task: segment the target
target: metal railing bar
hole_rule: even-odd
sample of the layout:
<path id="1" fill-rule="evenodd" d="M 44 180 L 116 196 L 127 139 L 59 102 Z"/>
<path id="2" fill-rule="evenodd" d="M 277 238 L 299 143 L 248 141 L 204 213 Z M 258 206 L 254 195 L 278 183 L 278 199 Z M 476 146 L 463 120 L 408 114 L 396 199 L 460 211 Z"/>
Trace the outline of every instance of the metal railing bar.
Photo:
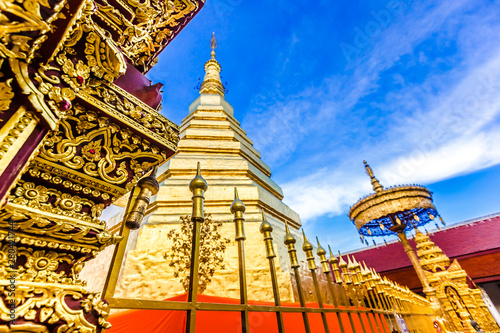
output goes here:
<path id="1" fill-rule="evenodd" d="M 234 304 L 214 303 L 198 302 L 194 307 L 191 302 L 172 301 L 143 300 L 123 298 L 111 298 L 107 300 L 111 307 L 117 309 L 132 309 L 155 310 L 187 311 L 193 308 L 200 311 L 220 311 L 235 312 L 242 311 L 246 309 L 250 312 L 297 312 L 320 313 L 323 311 L 326 313 L 352 313 L 355 309 L 329 308 L 297 307 L 285 306 L 257 305 L 247 304 L 249 305 Z M 364 313 L 379 312 L 377 313 L 392 314 L 387 311 L 366 309 L 367 310 L 357 310 L 356 312 Z M 401 315 L 426 316 L 432 316 L 432 314 L 423 314 L 408 312 L 395 312 Z"/>
<path id="2" fill-rule="evenodd" d="M 285 333 L 283 313 L 301 313 L 306 333 L 311 333 L 308 314 L 320 314 L 325 332 L 330 333 L 328 320 L 336 317 L 341 333 L 345 333 L 344 324 L 348 321 L 340 315 L 347 314 L 352 333 L 360 326 L 363 333 L 375 333 L 375 326 L 378 333 L 387 333 L 397 328 L 396 316 L 401 316 L 406 322 L 411 332 L 418 332 L 421 328 L 416 324 L 425 319 L 427 325 L 432 325 L 433 313 L 426 300 L 385 278 L 381 279 L 378 273 L 360 265 L 354 258 L 352 263 L 348 255 L 349 266 L 339 253 L 340 263 L 330 251 L 330 259 L 326 260 L 326 252 L 318 242 L 318 254 L 327 282 L 327 288 L 332 297 L 333 306 L 324 303 L 312 246 L 304 235 L 304 250 L 315 291 L 317 303 L 306 303 L 295 245 L 296 241 L 285 222 L 286 234 L 284 242 L 288 250 L 290 265 L 294 273 L 299 302 L 294 304 L 281 304 L 272 235 L 272 225 L 266 221 L 263 211 L 260 230 L 264 237 L 273 293 L 274 305 L 259 304 L 248 300 L 247 280 L 246 280 L 244 219 L 245 205 L 239 200 L 236 188 L 231 211 L 234 215 L 235 230 L 235 239 L 238 245 L 238 264 L 240 298 L 233 303 L 201 302 L 198 298 L 198 292 L 200 257 L 201 224 L 205 221 L 203 208 L 204 196 L 208 186 L 205 180 L 201 177 L 200 164 L 198 163 L 196 176 L 191 182 L 189 188 L 193 192 L 192 233 L 192 248 L 188 290 L 185 301 L 167 301 L 123 298 L 115 298 L 114 295 L 130 231 L 139 228 L 151 195 L 157 192 L 159 186 L 155 180 L 155 172 L 138 183 L 130 195 L 120 233 L 122 241 L 116 246 L 111 265 L 103 292 L 103 297 L 113 309 L 186 311 L 186 333 L 195 333 L 197 311 L 239 312 L 241 316 L 242 333 L 249 333 L 249 312 L 275 313 L 279 333 Z M 346 306 L 339 306 L 339 297 L 343 297 Z M 368 320 L 370 332 L 365 329 L 365 320 Z M 356 326 L 352 316 L 357 316 Z"/>
<path id="3" fill-rule="evenodd" d="M 236 186 L 234 189 L 235 193 L 235 198 L 229 210 L 234 214 L 235 232 L 235 239 L 238 244 L 238 257 L 239 279 L 240 303 L 245 306 L 241 313 L 241 319 L 242 333 L 249 333 L 249 325 L 248 310 L 246 306 L 248 304 L 247 293 L 246 273 L 245 258 L 245 252 L 244 243 L 246 239 L 244 229 L 244 221 L 243 214 L 246 209 L 244 204 L 239 198 Z"/>

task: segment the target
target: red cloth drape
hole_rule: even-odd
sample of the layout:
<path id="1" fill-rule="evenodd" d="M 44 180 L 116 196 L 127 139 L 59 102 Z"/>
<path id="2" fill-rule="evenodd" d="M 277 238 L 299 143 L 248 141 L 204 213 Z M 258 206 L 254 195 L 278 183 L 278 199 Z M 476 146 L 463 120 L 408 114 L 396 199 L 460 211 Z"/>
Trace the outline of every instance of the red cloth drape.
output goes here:
<path id="1" fill-rule="evenodd" d="M 109 320 L 113 327 L 105 332 L 114 333 L 161 333 L 165 332 L 174 333 L 181 333 L 185 332 L 186 311 L 156 310 L 129 310 L 110 316 Z M 197 311 L 196 333 L 241 333 L 241 325 L 240 312 L 204 311 Z M 267 332 L 271 333 L 278 332 L 275 312 L 249 312 L 249 326 L 251 332 Z M 304 333 L 305 331 L 301 313 L 283 313 L 285 332 L 290 333 Z M 198 301 L 208 303 L 239 304 L 239 300 L 235 299 L 212 296 L 198 295 Z M 312 333 L 325 333 L 320 313 L 308 314 Z M 326 313 L 330 332 L 341 332 L 336 313 Z M 367 316 L 362 314 L 362 319 L 367 333 L 378 333 L 377 326 L 371 314 L 369 315 L 375 332 L 371 332 Z M 347 313 L 341 313 L 342 321 L 346 333 L 353 333 Z M 356 332 L 362 332 L 359 314 L 351 313 Z M 176 296 L 166 300 L 170 301 L 187 301 L 187 294 Z M 275 305 L 270 302 L 249 301 L 250 304 L 259 305 Z M 287 303 L 282 306 L 299 307 L 298 303 Z M 381 323 L 377 317 L 378 325 L 387 327 L 385 320 Z M 306 307 L 319 307 L 314 303 L 308 303 Z"/>

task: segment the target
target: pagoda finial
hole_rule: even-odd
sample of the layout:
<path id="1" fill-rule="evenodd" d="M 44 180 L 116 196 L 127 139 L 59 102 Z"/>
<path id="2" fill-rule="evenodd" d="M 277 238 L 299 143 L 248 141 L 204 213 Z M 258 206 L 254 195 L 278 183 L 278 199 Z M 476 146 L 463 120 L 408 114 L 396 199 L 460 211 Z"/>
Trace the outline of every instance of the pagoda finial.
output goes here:
<path id="1" fill-rule="evenodd" d="M 215 32 L 213 32 L 211 42 L 210 40 L 210 44 L 212 49 L 211 55 L 212 59 L 215 59 L 215 50 L 217 47 L 217 41 L 215 36 Z"/>
<path id="2" fill-rule="evenodd" d="M 378 180 L 374 175 L 373 171 L 369 165 L 368 165 L 367 161 L 363 161 L 363 163 L 364 163 L 367 175 L 371 178 L 371 182 L 374 190 L 376 193 L 380 192 L 384 189 L 383 187 Z"/>
<path id="3" fill-rule="evenodd" d="M 215 33 L 213 33 L 210 43 L 212 51 L 211 52 L 211 59 L 206 62 L 205 67 L 205 74 L 204 79 L 199 91 L 200 94 L 216 94 L 221 95 L 223 98 L 225 94 L 225 89 L 221 81 L 220 75 L 221 67 L 215 58 L 215 50 L 217 47 L 217 41 L 215 37 Z"/>

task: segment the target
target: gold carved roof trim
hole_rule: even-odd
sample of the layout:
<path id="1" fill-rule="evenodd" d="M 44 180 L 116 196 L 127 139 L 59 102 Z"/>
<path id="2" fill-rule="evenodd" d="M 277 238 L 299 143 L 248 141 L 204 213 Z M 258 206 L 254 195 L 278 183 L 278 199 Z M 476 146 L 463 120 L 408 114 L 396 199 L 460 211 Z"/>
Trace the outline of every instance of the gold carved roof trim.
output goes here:
<path id="1" fill-rule="evenodd" d="M 123 9 L 130 13 L 130 14 L 132 18 L 135 14 L 131 6 L 126 2 L 122 0 L 114 0 L 121 5 Z"/>
<path id="2" fill-rule="evenodd" d="M 99 100 L 85 92 L 81 91 L 76 94 L 80 98 L 84 101 L 103 111 L 105 113 L 121 121 L 125 124 L 133 128 L 140 133 L 145 136 L 153 140 L 154 144 L 160 144 L 168 148 L 175 153 L 177 147 L 175 143 L 153 132 L 148 128 L 133 120 L 129 117 L 119 112 L 105 103 Z"/>
<path id="3" fill-rule="evenodd" d="M 85 227 L 94 228 L 100 230 L 105 230 L 105 224 L 103 223 L 100 224 L 86 221 L 76 218 L 72 217 L 40 210 L 38 209 L 10 202 L 9 201 L 5 207 L 6 211 L 14 211 L 21 214 L 27 214 L 30 216 L 35 215 L 50 220 L 55 220 L 69 223 Z"/>
<path id="4" fill-rule="evenodd" d="M 16 243 L 24 245 L 35 245 L 38 247 L 52 249 L 58 249 L 62 244 L 62 249 L 67 251 L 76 252 L 84 254 L 91 254 L 95 256 L 99 251 L 105 247 L 105 245 L 101 246 L 92 245 L 88 244 L 82 244 L 76 245 L 73 242 L 47 236 L 42 239 L 41 240 L 40 235 L 30 234 L 25 233 L 18 230 L 15 232 L 16 238 Z M 8 229 L 0 229 L 0 241 L 7 239 L 9 234 Z"/>
<path id="5" fill-rule="evenodd" d="M 84 194 L 91 195 L 96 198 L 100 198 L 105 201 L 110 200 L 112 203 L 123 194 L 117 191 L 113 192 L 111 188 L 98 183 L 91 179 L 79 177 L 75 174 L 68 178 L 69 173 L 68 171 L 60 170 L 59 165 L 56 169 L 52 166 L 47 165 L 41 161 L 32 160 L 29 166 L 28 172 L 31 177 L 42 179 L 50 183 L 59 183 L 62 175 L 64 179 L 62 182 L 63 186 L 69 190 L 76 193 L 83 192 Z"/>
<path id="6" fill-rule="evenodd" d="M 44 159 L 40 157 L 36 157 L 30 166 L 30 168 L 36 167 L 45 172 L 59 176 L 62 176 L 52 170 L 58 169 L 65 172 L 69 175 L 73 175 L 73 177 L 66 177 L 69 181 L 77 183 L 81 185 L 96 189 L 118 197 L 128 192 L 126 189 L 116 186 L 109 182 L 102 181 L 98 178 L 90 177 L 82 173 L 81 176 L 82 180 L 79 180 L 78 174 L 75 170 L 60 164 Z M 46 167 L 48 165 L 50 169 Z"/>
<path id="7" fill-rule="evenodd" d="M 178 132 L 180 126 L 173 122 L 151 107 L 138 98 L 131 94 L 126 91 L 120 87 L 113 83 L 105 83 L 108 87 L 136 104 L 140 105 L 144 109 L 149 113 L 154 114 L 157 118 L 161 118 L 162 122 L 169 124 L 168 125 L 172 128 Z"/>
<path id="8" fill-rule="evenodd" d="M 8 203 L 5 208 L 0 214 L 0 231 L 6 232 L 11 229 L 9 224 L 12 219 L 15 223 L 15 233 L 16 237 L 22 237 L 28 239 L 33 239 L 35 244 L 40 247 L 56 248 L 58 247 L 64 250 L 85 253 L 97 252 L 107 246 L 119 242 L 121 238 L 110 233 L 105 224 L 100 225 L 91 223 L 78 219 L 48 212 L 16 204 Z M 74 233 L 70 233 L 66 231 L 76 228 L 80 231 Z M 55 223 L 46 228 L 44 226 L 48 223 Z M 31 241 L 18 242 L 24 245 Z"/>
<path id="9" fill-rule="evenodd" d="M 152 1 L 116 0 L 122 9 L 129 14 L 115 10 L 113 6 L 99 6 L 98 10 L 96 14 L 109 28 L 117 32 L 120 36 L 115 42 L 120 48 L 130 62 L 144 72 L 147 72 L 155 63 L 159 54 L 178 34 L 184 27 L 201 8 L 205 1 L 203 0 L 175 0 L 175 4 L 171 1 Z"/>

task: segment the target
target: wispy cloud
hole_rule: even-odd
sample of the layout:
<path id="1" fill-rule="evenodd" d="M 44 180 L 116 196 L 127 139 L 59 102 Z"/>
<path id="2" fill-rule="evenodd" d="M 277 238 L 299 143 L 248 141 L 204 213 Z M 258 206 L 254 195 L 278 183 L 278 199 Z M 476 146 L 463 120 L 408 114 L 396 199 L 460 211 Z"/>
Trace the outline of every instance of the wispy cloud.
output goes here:
<path id="1" fill-rule="evenodd" d="M 403 14 L 377 35 L 377 39 L 355 59 L 349 62 L 343 74 L 325 77 L 321 85 L 306 87 L 300 92 L 291 96 L 260 95 L 256 100 L 253 111 L 245 117 L 244 126 L 270 165 L 281 165 L 285 173 L 296 178 L 283 184 L 286 202 L 300 213 L 303 222 L 327 214 L 340 214 L 359 197 L 370 190 L 370 186 L 362 171 L 361 160 L 366 157 L 375 166 L 381 181 L 387 185 L 409 182 L 430 183 L 500 163 L 500 79 L 500 48 L 491 48 L 500 44 L 498 15 L 500 10 L 491 2 L 472 3 L 468 1 L 445 1 L 438 4 L 434 2 L 416 2 L 408 5 Z M 302 174 L 291 169 L 300 169 Z M 283 168 L 289 163 L 290 169 Z"/>

